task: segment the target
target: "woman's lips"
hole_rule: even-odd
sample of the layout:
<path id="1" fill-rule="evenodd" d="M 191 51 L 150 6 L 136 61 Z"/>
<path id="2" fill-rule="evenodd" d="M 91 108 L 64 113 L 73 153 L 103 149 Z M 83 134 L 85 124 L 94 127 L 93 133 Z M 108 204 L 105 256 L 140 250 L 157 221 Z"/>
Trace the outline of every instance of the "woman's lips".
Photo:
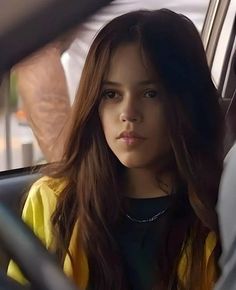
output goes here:
<path id="1" fill-rule="evenodd" d="M 142 143 L 145 139 L 144 138 L 136 137 L 121 137 L 120 140 L 126 144 L 129 145 L 133 145 Z"/>
<path id="2" fill-rule="evenodd" d="M 119 140 L 128 145 L 133 145 L 138 144 L 144 141 L 147 138 L 145 138 L 136 132 L 134 131 L 123 131 L 122 134 L 121 132 L 117 138 Z"/>

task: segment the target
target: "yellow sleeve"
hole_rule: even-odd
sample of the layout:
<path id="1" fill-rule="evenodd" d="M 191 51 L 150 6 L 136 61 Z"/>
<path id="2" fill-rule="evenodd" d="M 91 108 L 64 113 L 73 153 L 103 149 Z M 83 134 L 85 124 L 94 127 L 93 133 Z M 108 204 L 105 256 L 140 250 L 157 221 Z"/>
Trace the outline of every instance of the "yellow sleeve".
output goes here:
<path id="1" fill-rule="evenodd" d="M 207 267 L 206 279 L 210 285 L 211 281 L 214 281 L 214 268 L 212 265 L 208 266 L 210 259 L 211 256 L 216 245 L 217 240 L 216 236 L 214 232 L 210 232 L 207 237 L 205 243 L 205 251 L 204 260 Z M 186 283 L 187 275 L 189 274 L 189 270 L 187 267 L 187 263 L 188 257 L 191 257 L 190 246 L 191 245 L 187 245 L 186 249 L 183 254 L 178 268 L 178 274 L 180 278 L 184 285 Z M 211 288 L 203 288 L 206 289 L 213 289 Z"/>
<path id="2" fill-rule="evenodd" d="M 35 234 L 43 243 L 47 248 L 51 248 L 53 243 L 52 235 L 51 220 L 51 216 L 54 210 L 56 205 L 57 193 L 57 187 L 55 187 L 55 183 L 51 183 L 49 177 L 43 177 L 37 181 L 33 184 L 30 190 L 24 206 L 22 214 L 22 218 L 26 224 L 28 224 L 32 230 Z M 8 275 L 22 284 L 28 283 L 24 277 L 16 264 L 12 261 L 10 261 L 7 272 Z"/>
<path id="3" fill-rule="evenodd" d="M 217 240 L 216 236 L 214 232 L 210 232 L 207 237 L 205 245 L 205 252 L 206 258 L 206 262 L 207 264 L 211 255 L 212 254 L 217 242 Z"/>

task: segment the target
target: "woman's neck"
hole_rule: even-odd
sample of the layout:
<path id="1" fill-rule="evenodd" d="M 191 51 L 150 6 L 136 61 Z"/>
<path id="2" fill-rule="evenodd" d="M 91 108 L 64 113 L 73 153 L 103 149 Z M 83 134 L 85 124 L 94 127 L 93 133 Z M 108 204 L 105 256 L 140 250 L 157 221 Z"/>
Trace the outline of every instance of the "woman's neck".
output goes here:
<path id="1" fill-rule="evenodd" d="M 137 169 L 127 169 L 124 179 L 124 186 L 125 195 L 129 197 L 138 198 L 150 198 L 163 196 L 171 193 L 174 187 L 173 180 L 173 176 L 171 172 L 160 172 L 156 175 L 153 170 L 139 168 Z"/>

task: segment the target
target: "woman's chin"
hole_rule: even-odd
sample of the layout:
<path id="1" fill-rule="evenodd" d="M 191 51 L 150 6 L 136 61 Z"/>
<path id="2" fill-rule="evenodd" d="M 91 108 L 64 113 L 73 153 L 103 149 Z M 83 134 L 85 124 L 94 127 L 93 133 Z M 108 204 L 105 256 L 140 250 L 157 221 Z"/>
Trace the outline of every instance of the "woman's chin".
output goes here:
<path id="1" fill-rule="evenodd" d="M 146 167 L 146 163 L 139 160 L 131 160 L 133 159 L 127 160 L 128 159 L 124 160 L 119 160 L 125 167 L 130 169 L 135 168 L 141 168 Z"/>

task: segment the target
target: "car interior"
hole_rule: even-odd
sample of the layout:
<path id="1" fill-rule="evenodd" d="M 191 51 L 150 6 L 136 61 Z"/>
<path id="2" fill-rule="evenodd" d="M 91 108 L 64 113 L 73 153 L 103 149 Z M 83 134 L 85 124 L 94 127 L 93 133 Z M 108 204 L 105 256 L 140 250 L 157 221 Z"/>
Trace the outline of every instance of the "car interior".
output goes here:
<path id="1" fill-rule="evenodd" d="M 105 1 L 87 0 L 79 1 L 75 0 L 43 1 L 43 6 L 41 0 L 34 1 L 34 5 L 28 4 L 32 1 L 22 1 L 22 7 L 20 7 L 18 15 L 10 15 L 11 7 L 18 1 L 12 0 L 4 0 L 3 3 L 6 7 L 7 12 L 3 20 L 0 17 L 0 49 L 1 53 L 0 62 L 0 76 L 6 74 L 13 65 L 26 56 L 37 49 L 81 22 L 89 15 L 110 1 Z M 225 155 L 236 140 L 236 37 L 236 17 L 234 16 L 221 71 L 218 87 L 219 92 L 222 96 L 221 102 L 222 108 L 225 113 L 226 134 L 225 139 Z M 0 210 L 0 214 L 8 216 L 9 221 L 9 212 L 4 212 L 4 208 L 8 208 L 12 212 L 19 216 L 21 211 L 25 196 L 33 182 L 42 176 L 41 172 L 42 166 L 39 166 L 16 169 L 0 172 L 0 205 L 5 207 Z M 224 17 L 222 21 L 226 21 L 227 13 L 230 6 L 230 1 L 219 1 L 229 4 L 223 7 L 219 5 L 214 6 L 217 13 L 212 13 L 212 7 L 209 6 L 208 12 L 205 23 L 206 27 L 211 22 L 208 33 L 209 38 L 206 42 L 211 43 L 210 37 L 215 37 L 214 49 L 207 47 L 211 50 L 210 63 L 212 67 L 216 50 L 220 40 L 220 35 L 224 23 L 219 24 L 216 20 L 218 14 Z M 7 249 L 8 245 L 2 246 L 4 241 L 0 238 L 0 275 L 0 279 L 3 289 L 27 289 L 8 280 L 4 274 L 6 271 L 9 260 L 9 253 L 13 253 Z M 73 285 L 65 286 L 68 281 L 58 278 L 61 284 L 50 286 L 45 284 L 39 285 L 43 281 L 38 281 L 36 275 L 28 272 L 28 266 L 22 264 L 24 270 L 40 289 L 75 289 Z M 42 260 L 37 260 L 40 255 L 44 258 L 44 252 L 40 250 L 36 258 L 38 265 Z M 54 15 L 55 22 L 52 26 L 49 15 Z M 37 39 L 33 37 L 34 33 L 32 27 L 38 32 Z M 48 27 L 47 31 L 40 29 L 42 24 Z M 12 222 L 13 228 L 17 227 L 13 218 Z M 12 244 L 18 245 L 17 240 L 13 240 Z M 0 228 L 4 225 L 4 221 L 0 221 Z M 34 255 L 33 247 L 29 254 Z M 216 3 L 218 1 L 210 1 L 212 6 L 212 2 Z M 15 45 L 20 42 L 23 45 Z M 25 230 L 18 225 L 23 232 Z M 29 249 L 32 246 L 29 241 Z M 214 36 L 217 31 L 218 37 Z M 7 229 L 7 224 L 3 229 Z M 15 233 L 19 233 L 18 229 Z M 24 236 L 28 236 L 27 232 Z M 8 17 L 6 16 L 9 11 Z"/>
<path id="2" fill-rule="evenodd" d="M 14 259 L 21 268 L 26 277 L 32 282 L 32 289 L 57 290 L 68 289 L 78 289 L 68 279 L 57 266 L 53 258 L 48 253 L 41 243 L 22 222 L 20 218 L 20 214 L 24 197 L 32 183 L 41 176 L 40 171 L 40 166 L 32 168 L 27 168 L 5 171 L 0 173 L 0 213 L 1 217 L 0 226 L 0 288 L 5 290 L 29 289 L 28 286 L 22 286 L 6 276 L 7 265 L 10 258 Z M 0 62 L 0 85 L 8 83 L 7 80 L 11 67 L 28 55 L 64 33 L 69 31 L 98 9 L 110 2 L 109 0 L 85 0 L 80 1 L 74 0 L 70 0 L 68 5 L 68 0 L 48 0 L 44 1 L 38 0 L 33 1 L 23 0 L 19 5 L 19 1 L 11 0 L 3 0 L 0 5 L 2 13 L 0 19 L 0 49 L 1 53 Z M 47 30 L 42 29 L 46 24 Z M 47 268 L 47 273 L 42 269 Z M 54 277 L 53 282 L 51 277 Z M 27 251 L 27 258 L 25 254 Z"/>

